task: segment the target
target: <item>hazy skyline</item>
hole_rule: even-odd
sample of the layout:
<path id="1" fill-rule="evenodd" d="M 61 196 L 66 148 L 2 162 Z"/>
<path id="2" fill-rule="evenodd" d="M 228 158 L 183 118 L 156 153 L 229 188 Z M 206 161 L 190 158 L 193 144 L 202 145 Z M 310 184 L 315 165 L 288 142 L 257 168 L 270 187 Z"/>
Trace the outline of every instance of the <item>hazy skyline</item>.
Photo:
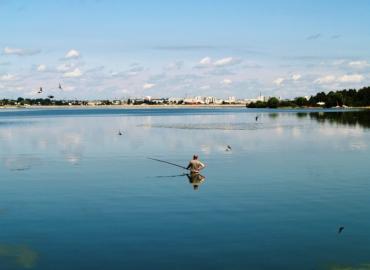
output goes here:
<path id="1" fill-rule="evenodd" d="M 288 98 L 336 89 L 353 88 L 370 85 L 370 40 L 369 19 L 370 2 L 366 1 L 223 1 L 86 1 L 0 1 L 0 97 L 36 97 L 39 86 L 59 98 L 117 98 L 139 96 L 171 96 L 200 95 L 254 97 L 260 93 Z M 57 89 L 60 82 L 63 87 L 63 92 Z"/>

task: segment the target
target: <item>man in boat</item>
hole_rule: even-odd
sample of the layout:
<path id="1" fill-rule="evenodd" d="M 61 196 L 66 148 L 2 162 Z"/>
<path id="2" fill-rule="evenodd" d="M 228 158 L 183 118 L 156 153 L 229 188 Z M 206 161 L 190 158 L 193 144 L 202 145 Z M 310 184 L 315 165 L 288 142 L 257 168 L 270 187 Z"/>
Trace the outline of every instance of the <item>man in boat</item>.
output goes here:
<path id="1" fill-rule="evenodd" d="M 193 159 L 190 161 L 188 166 L 187 167 L 188 170 L 190 170 L 191 174 L 199 174 L 200 172 L 205 166 L 203 163 L 198 160 L 198 156 L 197 155 L 193 155 Z"/>

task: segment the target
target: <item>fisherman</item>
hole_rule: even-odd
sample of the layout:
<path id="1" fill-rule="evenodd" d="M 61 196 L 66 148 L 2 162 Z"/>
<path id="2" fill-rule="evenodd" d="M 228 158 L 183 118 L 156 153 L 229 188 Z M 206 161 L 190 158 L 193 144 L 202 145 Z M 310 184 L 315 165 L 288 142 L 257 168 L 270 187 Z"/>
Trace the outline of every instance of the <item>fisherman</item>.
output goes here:
<path id="1" fill-rule="evenodd" d="M 198 156 L 197 155 L 193 155 L 193 159 L 189 162 L 189 164 L 186 169 L 190 170 L 191 173 L 199 174 L 199 172 L 206 166 L 203 163 L 198 160 Z"/>

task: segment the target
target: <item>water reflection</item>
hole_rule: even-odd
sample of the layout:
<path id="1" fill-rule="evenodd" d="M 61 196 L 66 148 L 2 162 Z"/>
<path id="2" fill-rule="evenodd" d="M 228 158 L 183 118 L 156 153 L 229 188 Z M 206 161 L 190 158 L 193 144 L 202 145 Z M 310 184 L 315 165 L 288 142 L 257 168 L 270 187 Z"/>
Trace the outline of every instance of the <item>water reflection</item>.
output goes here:
<path id="1" fill-rule="evenodd" d="M 274 112 L 275 113 L 270 113 L 268 114 L 269 118 L 274 119 L 276 119 L 278 117 L 278 113 Z M 257 117 L 256 121 L 258 119 Z"/>
<path id="2" fill-rule="evenodd" d="M 350 269 L 355 270 L 368 269 L 366 265 L 329 267 L 328 262 L 336 261 L 334 256 L 343 257 L 342 262 L 366 262 L 370 249 L 368 243 L 370 222 L 367 217 L 370 203 L 368 173 L 368 157 L 370 153 L 370 130 L 361 128 L 363 116 L 360 112 L 277 112 L 271 115 L 262 111 L 257 123 L 255 119 L 257 112 L 236 114 L 147 116 L 133 117 L 69 117 L 41 118 L 32 125 L 0 125 L 0 178 L 2 186 L 0 217 L 0 238 L 16 243 L 23 233 L 34 235 L 32 244 L 42 253 L 42 267 L 37 264 L 37 252 L 17 246 L 0 245 L 0 269 L 30 268 L 43 269 L 96 269 L 111 259 L 110 269 L 147 269 L 148 265 L 156 269 L 188 269 L 195 265 L 200 269 L 275 269 L 314 269 L 302 261 L 301 254 L 305 254 L 306 261 L 314 261 L 326 268 L 340 270 Z M 162 167 L 145 157 L 154 156 L 181 164 L 195 153 L 199 153 L 208 165 L 206 175 L 181 173 L 186 172 L 170 166 Z M 326 233 L 349 217 L 356 232 L 353 236 L 341 238 L 342 244 Z M 332 122 L 341 124 L 319 124 L 347 113 L 354 117 L 348 121 L 360 122 L 354 126 L 342 126 L 343 120 Z M 155 175 L 168 174 L 167 179 L 152 179 Z M 354 251 L 342 255 L 343 246 Z M 163 228 L 170 223 L 172 227 L 163 234 Z M 116 136 L 119 128 L 125 131 L 122 136 Z M 12 170 L 24 168 L 31 171 L 17 172 Z M 66 263 L 55 268 L 55 261 Z M 232 151 L 224 151 L 227 145 L 232 146 Z M 46 238 L 36 237 L 42 231 Z M 331 250 L 328 257 L 322 250 Z M 260 265 L 262 261 L 269 262 L 265 267 Z M 165 125 L 171 128 L 152 128 Z M 72 250 L 69 243 L 77 243 Z"/>
<path id="3" fill-rule="evenodd" d="M 0 127 L 9 126 L 15 126 L 30 125 L 34 123 L 33 121 L 16 120 L 0 120 Z"/>
<path id="4" fill-rule="evenodd" d="M 188 178 L 189 182 L 193 187 L 194 190 L 198 190 L 200 185 L 205 181 L 205 176 L 202 175 L 198 173 L 191 173 L 186 175 Z"/>
<path id="5" fill-rule="evenodd" d="M 362 265 L 354 266 L 334 266 L 330 267 L 330 270 L 370 270 L 370 264 L 360 264 Z"/>
<path id="6" fill-rule="evenodd" d="M 15 156 L 7 157 L 3 158 L 3 162 L 5 167 L 12 171 L 23 171 L 28 170 L 32 167 L 41 163 L 41 161 L 39 158 L 31 156 L 25 156 L 21 155 L 23 156 Z"/>
<path id="7" fill-rule="evenodd" d="M 36 265 L 38 258 L 38 254 L 36 251 L 25 245 L 18 245 L 0 244 L 0 265 L 3 265 L 3 261 L 9 264 L 14 264 L 18 266 L 19 267 L 26 269 L 34 268 Z"/>
<path id="8" fill-rule="evenodd" d="M 308 115 L 308 113 L 306 112 L 299 112 L 296 114 L 298 118 L 306 118 Z"/>
<path id="9" fill-rule="evenodd" d="M 296 116 L 300 118 L 309 116 L 311 120 L 312 119 L 320 123 L 324 123 L 337 124 L 348 126 L 359 126 L 365 128 L 370 128 L 370 111 L 345 111 L 343 112 L 318 112 L 302 113 L 297 113 Z"/>
<path id="10" fill-rule="evenodd" d="M 259 124 L 255 123 L 233 123 L 227 122 L 229 123 L 193 123 L 185 124 L 181 123 L 181 124 L 176 123 L 172 124 L 160 124 L 142 125 L 138 125 L 138 127 L 151 128 L 163 128 L 174 129 L 195 130 L 254 130 L 258 129 Z"/>
<path id="11" fill-rule="evenodd" d="M 186 173 L 184 174 L 175 175 L 161 176 L 157 176 L 157 178 L 173 178 L 182 177 L 186 176 L 189 182 L 192 186 L 195 191 L 199 189 L 199 186 L 205 182 L 205 179 L 206 177 L 198 173 Z"/>

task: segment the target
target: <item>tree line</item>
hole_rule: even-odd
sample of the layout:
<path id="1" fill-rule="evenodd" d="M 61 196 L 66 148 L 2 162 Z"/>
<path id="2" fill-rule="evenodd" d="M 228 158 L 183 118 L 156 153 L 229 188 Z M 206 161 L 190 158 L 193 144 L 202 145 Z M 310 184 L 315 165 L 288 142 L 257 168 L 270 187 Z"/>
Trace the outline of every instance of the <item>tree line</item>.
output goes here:
<path id="1" fill-rule="evenodd" d="M 339 106 L 357 107 L 361 107 L 370 106 L 370 86 L 364 87 L 358 90 L 354 89 L 347 89 L 336 91 L 331 91 L 328 93 L 320 92 L 313 96 L 309 98 L 301 97 L 297 97 L 293 99 L 289 100 L 280 100 L 275 97 L 271 97 L 266 101 L 258 101 L 247 104 L 247 107 L 252 108 L 267 108 L 290 107 L 324 107 L 329 108 Z"/>
<path id="2" fill-rule="evenodd" d="M 16 99 L 4 99 L 0 100 L 0 106 L 14 106 L 21 105 L 19 106 L 32 105 L 46 106 L 55 105 L 87 105 L 88 101 L 70 100 L 56 100 L 48 98 L 34 98 L 36 99 L 24 98 L 20 97 Z"/>

